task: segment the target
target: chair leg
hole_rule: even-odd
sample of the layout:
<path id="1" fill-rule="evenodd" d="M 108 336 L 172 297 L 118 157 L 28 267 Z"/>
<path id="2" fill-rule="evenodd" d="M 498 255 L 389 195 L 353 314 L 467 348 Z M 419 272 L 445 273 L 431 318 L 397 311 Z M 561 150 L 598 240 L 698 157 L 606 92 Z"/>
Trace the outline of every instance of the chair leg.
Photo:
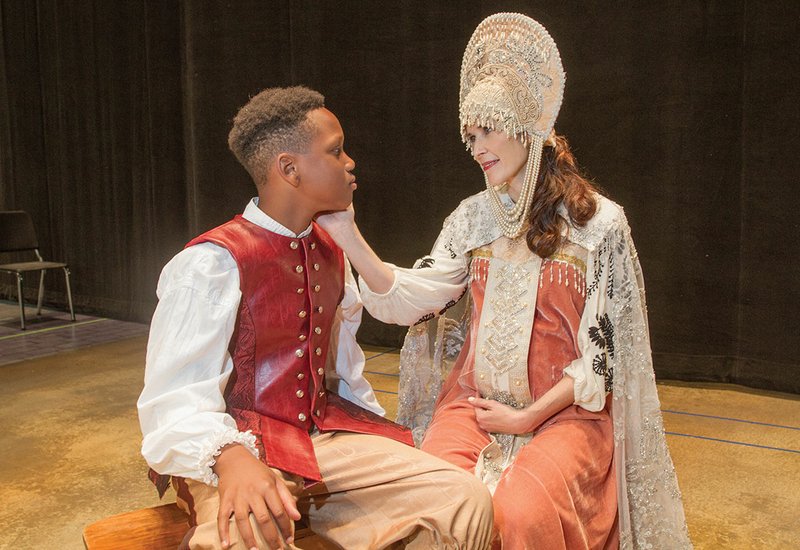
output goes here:
<path id="1" fill-rule="evenodd" d="M 76 320 L 73 307 L 73 302 L 71 292 L 71 288 L 70 284 L 69 275 L 70 274 L 69 269 L 65 267 L 64 270 L 65 274 L 65 278 L 67 293 L 69 308 L 71 317 L 71 321 L 75 322 Z"/>
<path id="2" fill-rule="evenodd" d="M 41 313 L 43 298 L 44 282 L 45 270 L 40 270 L 40 281 L 38 294 L 37 305 L 37 316 L 41 316 Z"/>
<path id="3" fill-rule="evenodd" d="M 23 291 L 22 286 L 23 278 L 21 274 L 17 273 L 17 283 L 18 299 L 20 312 L 20 316 L 21 330 L 26 330 L 25 315 L 24 305 L 23 300 Z"/>

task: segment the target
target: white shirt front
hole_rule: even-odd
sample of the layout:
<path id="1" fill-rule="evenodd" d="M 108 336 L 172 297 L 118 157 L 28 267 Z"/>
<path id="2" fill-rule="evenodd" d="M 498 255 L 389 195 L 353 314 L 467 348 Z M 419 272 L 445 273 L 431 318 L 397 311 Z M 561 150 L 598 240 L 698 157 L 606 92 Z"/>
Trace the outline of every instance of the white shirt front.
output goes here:
<path id="1" fill-rule="evenodd" d="M 235 442 L 245 445 L 256 457 L 255 437 L 248 432 L 239 432 L 233 418 L 227 413 L 223 393 L 233 369 L 233 362 L 227 348 L 234 330 L 240 297 L 238 266 L 227 249 L 211 243 L 202 243 L 182 250 L 163 269 L 157 287 L 158 304 L 151 323 L 147 350 L 144 388 L 138 401 L 139 419 L 143 436 L 142 453 L 149 466 L 161 474 L 181 476 L 215 485 L 218 479 L 211 469 L 222 446 Z M 361 319 L 362 303 L 349 263 L 345 260 L 344 297 L 337 311 L 332 330 L 331 348 L 339 381 L 338 392 L 341 396 L 377 414 L 385 415 L 363 373 L 365 359 L 355 337 Z M 301 238 L 310 234 L 311 227 L 297 235 L 260 210 L 257 197 L 249 202 L 243 214 L 245 219 L 268 230 L 285 236 Z"/>

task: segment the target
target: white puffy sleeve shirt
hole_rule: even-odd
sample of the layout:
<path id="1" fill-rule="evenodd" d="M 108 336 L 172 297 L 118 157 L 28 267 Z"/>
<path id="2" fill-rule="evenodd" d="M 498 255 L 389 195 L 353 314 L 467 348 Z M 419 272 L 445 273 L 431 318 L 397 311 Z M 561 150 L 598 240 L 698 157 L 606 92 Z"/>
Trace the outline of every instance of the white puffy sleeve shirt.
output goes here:
<path id="1" fill-rule="evenodd" d="M 144 388 L 137 403 L 143 439 L 142 453 L 149 466 L 161 474 L 181 476 L 216 486 L 217 478 L 211 469 L 221 448 L 232 443 L 240 443 L 257 456 L 254 435 L 238 431 L 234 420 L 227 412 L 223 393 L 233 369 L 233 362 L 227 348 L 233 333 L 240 299 L 239 276 L 236 262 L 226 249 L 211 243 L 202 243 L 182 250 L 163 269 L 157 287 L 158 304 L 152 320 L 147 349 Z M 362 302 L 348 262 L 345 262 L 345 282 L 344 297 L 335 317 L 331 345 L 335 356 L 339 395 L 379 415 L 385 414 L 363 374 L 365 357 L 355 338 L 362 314 Z M 249 221 L 281 235 L 302 238 L 310 232 L 311 227 L 297 236 L 258 209 L 256 198 L 246 206 L 243 217 Z"/>

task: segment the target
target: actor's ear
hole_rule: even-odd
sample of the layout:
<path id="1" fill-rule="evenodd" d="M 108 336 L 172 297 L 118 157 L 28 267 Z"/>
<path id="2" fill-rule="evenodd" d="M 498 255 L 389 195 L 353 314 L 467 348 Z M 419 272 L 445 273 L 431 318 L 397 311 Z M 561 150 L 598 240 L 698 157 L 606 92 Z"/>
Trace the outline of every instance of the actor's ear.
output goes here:
<path id="1" fill-rule="evenodd" d="M 300 177 L 296 158 L 288 153 L 280 153 L 275 160 L 280 177 L 292 186 L 297 187 L 300 181 Z"/>

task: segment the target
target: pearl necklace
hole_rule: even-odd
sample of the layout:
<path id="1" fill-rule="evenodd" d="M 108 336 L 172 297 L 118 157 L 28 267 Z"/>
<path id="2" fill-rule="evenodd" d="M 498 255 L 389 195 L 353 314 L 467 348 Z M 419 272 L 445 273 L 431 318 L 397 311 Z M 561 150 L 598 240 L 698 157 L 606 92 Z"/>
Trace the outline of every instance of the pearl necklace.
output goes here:
<path id="1" fill-rule="evenodd" d="M 531 208 L 542 157 L 543 141 L 539 135 L 533 135 L 525 170 L 522 189 L 515 205 L 509 209 L 503 203 L 498 190 L 501 186 L 496 188 L 489 183 L 488 175 L 484 174 L 487 188 L 489 192 L 491 209 L 497 222 L 505 236 L 511 239 L 517 237 L 526 223 Z"/>

